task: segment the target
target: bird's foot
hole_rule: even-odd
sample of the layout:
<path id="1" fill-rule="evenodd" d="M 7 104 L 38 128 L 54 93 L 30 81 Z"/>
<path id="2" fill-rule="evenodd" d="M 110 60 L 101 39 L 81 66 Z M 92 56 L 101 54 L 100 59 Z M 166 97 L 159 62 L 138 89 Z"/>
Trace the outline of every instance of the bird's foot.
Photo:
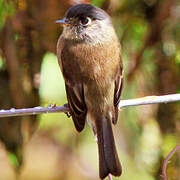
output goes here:
<path id="1" fill-rule="evenodd" d="M 69 119 L 71 116 L 70 112 L 65 112 L 66 115 Z"/>
<path id="2" fill-rule="evenodd" d="M 71 116 L 70 112 L 65 112 L 65 113 L 69 119 Z M 69 108 L 69 106 L 67 102 L 65 105 L 64 103 L 64 107 Z"/>

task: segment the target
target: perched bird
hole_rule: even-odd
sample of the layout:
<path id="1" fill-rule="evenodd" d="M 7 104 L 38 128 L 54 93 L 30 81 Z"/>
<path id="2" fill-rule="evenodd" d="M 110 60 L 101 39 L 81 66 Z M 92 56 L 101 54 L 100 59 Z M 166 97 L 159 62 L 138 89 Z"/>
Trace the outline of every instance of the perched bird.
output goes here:
<path id="1" fill-rule="evenodd" d="M 114 29 L 109 15 L 101 9 L 89 4 L 79 4 L 70 8 L 66 13 L 64 19 L 55 22 L 58 23 L 63 24 L 63 31 L 57 43 L 57 54 L 61 70 L 64 78 L 68 103 L 74 124 L 78 132 L 83 131 L 86 119 L 97 136 L 99 156 L 99 174 L 101 179 L 103 179 L 110 174 L 116 176 L 120 176 L 122 171 L 117 153 L 111 123 L 116 124 L 118 116 L 118 106 L 121 94 L 123 82 L 123 69 L 121 59 L 120 45 Z"/>

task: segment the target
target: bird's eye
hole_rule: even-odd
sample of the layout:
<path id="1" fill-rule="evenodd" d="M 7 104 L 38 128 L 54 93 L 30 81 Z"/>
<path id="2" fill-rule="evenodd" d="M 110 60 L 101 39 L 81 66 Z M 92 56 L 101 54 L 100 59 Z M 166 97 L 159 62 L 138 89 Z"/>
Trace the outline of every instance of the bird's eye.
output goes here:
<path id="1" fill-rule="evenodd" d="M 80 23 L 84 26 L 88 26 L 91 22 L 91 18 L 87 17 L 81 17 L 80 19 Z"/>

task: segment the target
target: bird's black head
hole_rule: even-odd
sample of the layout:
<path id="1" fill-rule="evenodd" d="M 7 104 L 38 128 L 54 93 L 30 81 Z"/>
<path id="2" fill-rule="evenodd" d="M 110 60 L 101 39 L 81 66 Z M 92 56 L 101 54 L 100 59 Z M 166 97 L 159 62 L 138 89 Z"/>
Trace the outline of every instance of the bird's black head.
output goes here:
<path id="1" fill-rule="evenodd" d="M 66 18 L 70 19 L 71 18 L 75 18 L 88 17 L 92 19 L 93 20 L 101 20 L 105 19 L 109 17 L 106 12 L 101 9 L 96 7 L 89 4 L 80 4 L 76 5 L 70 8 L 66 13 Z"/>
<path id="2" fill-rule="evenodd" d="M 89 4 L 79 4 L 72 7 L 66 12 L 65 17 L 63 20 L 55 21 L 58 23 L 60 23 L 64 25 L 64 29 L 63 33 L 66 38 L 84 40 L 91 40 L 95 39 L 97 40 L 101 38 L 105 38 L 105 35 L 108 40 L 108 33 L 113 30 L 111 20 L 108 14 L 103 10 L 97 7 L 93 6 Z"/>

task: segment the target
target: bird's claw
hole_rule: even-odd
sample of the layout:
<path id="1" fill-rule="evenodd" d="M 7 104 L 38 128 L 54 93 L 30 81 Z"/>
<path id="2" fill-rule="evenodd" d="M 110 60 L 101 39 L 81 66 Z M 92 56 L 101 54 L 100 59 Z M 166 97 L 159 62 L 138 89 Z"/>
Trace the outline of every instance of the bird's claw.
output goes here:
<path id="1" fill-rule="evenodd" d="M 69 119 L 71 116 L 70 112 L 65 112 L 66 115 Z"/>
<path id="2" fill-rule="evenodd" d="M 69 119 L 71 116 L 70 112 L 65 112 L 65 113 Z M 64 103 L 64 107 L 70 108 L 69 107 L 68 103 L 67 102 L 65 105 Z"/>

